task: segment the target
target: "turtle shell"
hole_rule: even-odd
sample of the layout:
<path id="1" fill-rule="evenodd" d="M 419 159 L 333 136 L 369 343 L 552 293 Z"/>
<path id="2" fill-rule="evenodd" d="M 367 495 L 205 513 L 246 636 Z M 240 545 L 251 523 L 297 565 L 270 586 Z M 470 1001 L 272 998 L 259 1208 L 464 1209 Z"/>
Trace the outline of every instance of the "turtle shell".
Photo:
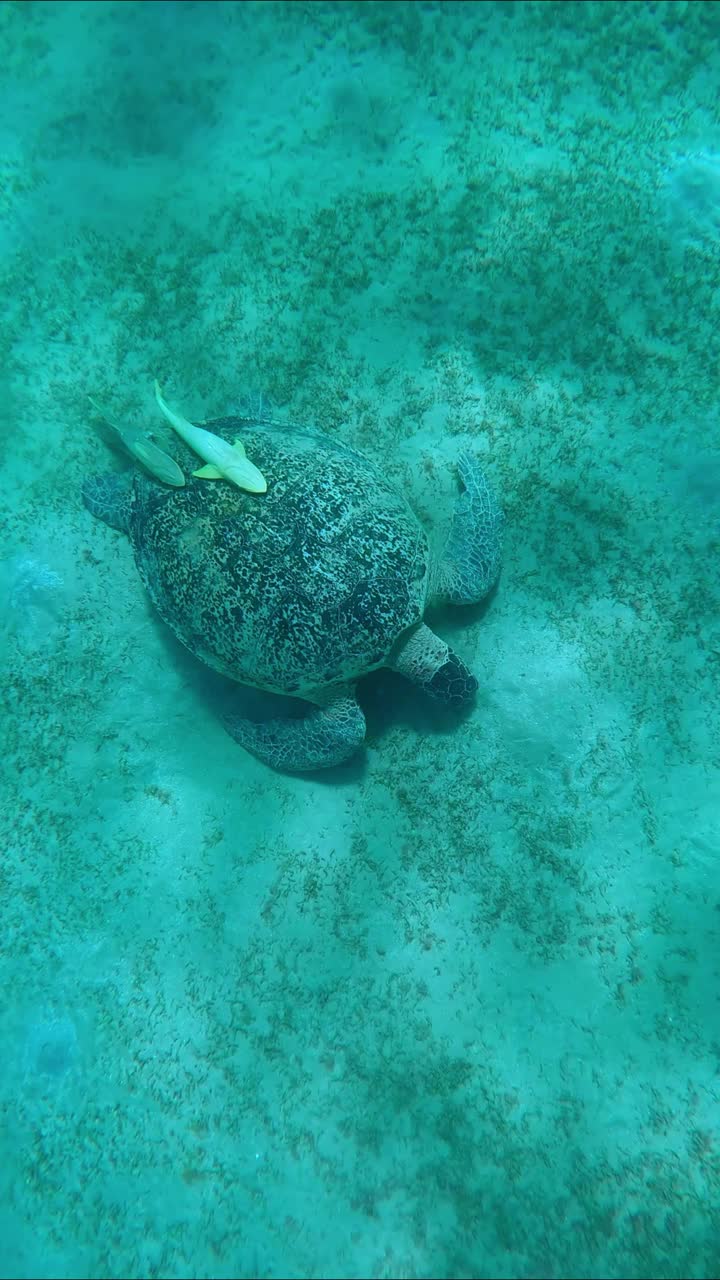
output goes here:
<path id="1" fill-rule="evenodd" d="M 193 654 L 216 670 L 237 681 L 271 691 L 300 696 L 382 666 L 399 635 L 422 618 L 427 592 L 429 553 L 426 534 L 405 499 L 374 463 L 325 435 L 252 419 L 224 418 L 204 424 L 206 429 L 232 442 L 240 436 L 248 456 L 267 478 L 267 494 L 248 494 L 227 481 L 193 478 L 202 461 L 179 441 L 174 452 L 186 476 L 186 487 L 169 489 L 138 473 L 134 479 L 129 531 L 140 574 L 162 618 Z"/>

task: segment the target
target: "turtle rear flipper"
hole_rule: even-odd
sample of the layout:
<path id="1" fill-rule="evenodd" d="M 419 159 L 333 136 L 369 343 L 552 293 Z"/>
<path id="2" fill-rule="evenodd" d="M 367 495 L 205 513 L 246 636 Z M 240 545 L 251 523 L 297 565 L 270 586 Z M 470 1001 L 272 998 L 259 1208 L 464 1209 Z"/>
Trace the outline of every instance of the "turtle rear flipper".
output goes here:
<path id="1" fill-rule="evenodd" d="M 129 533 L 129 525 L 131 502 L 132 474 L 110 473 L 87 477 L 82 486 L 82 495 L 84 504 L 91 513 L 113 528 L 125 533 Z"/>
<path id="2" fill-rule="evenodd" d="M 329 692 L 323 705 L 314 707 L 302 718 L 280 717 L 257 723 L 239 716 L 229 715 L 224 720 L 225 729 L 243 747 L 265 763 L 279 769 L 291 772 L 302 772 L 332 767 L 349 759 L 364 741 L 366 727 L 364 716 L 352 692 L 347 687 Z"/>

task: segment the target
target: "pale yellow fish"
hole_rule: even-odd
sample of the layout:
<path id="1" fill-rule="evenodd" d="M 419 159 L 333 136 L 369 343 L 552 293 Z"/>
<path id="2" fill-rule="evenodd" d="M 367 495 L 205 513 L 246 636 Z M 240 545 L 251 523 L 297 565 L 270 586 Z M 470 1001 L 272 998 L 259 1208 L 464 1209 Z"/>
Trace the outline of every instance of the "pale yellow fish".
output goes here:
<path id="1" fill-rule="evenodd" d="M 171 409 L 162 398 L 159 384 L 155 380 L 155 398 L 162 413 L 173 428 L 193 451 L 201 457 L 207 465 L 192 474 L 197 477 L 208 479 L 224 478 L 245 491 L 261 494 L 267 492 L 267 483 L 261 472 L 247 457 L 241 440 L 237 439 L 231 444 L 215 434 L 194 425 Z"/>
<path id="2" fill-rule="evenodd" d="M 121 426 L 109 419 L 102 407 L 91 397 L 87 398 L 101 416 L 106 424 L 115 434 L 123 448 L 138 461 L 156 478 L 166 484 L 176 487 L 182 487 L 186 483 L 184 474 L 173 458 L 157 446 L 138 428 L 131 426 Z"/>

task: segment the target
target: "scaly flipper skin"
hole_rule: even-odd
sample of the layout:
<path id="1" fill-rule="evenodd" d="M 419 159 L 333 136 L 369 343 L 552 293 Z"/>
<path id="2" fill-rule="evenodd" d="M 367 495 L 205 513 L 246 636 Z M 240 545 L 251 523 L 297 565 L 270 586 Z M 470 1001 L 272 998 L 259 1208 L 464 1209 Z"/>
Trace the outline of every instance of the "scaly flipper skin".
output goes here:
<path id="1" fill-rule="evenodd" d="M 477 459 L 468 452 L 459 457 L 458 468 L 464 491 L 458 500 L 452 522 L 450 532 L 431 587 L 432 602 L 461 605 L 478 603 L 486 596 L 496 582 L 500 569 L 504 516 Z"/>
<path id="2" fill-rule="evenodd" d="M 224 719 L 225 729 L 243 747 L 265 763 L 275 768 L 290 772 L 302 772 L 332 767 L 345 761 L 355 754 L 365 738 L 365 719 L 353 693 L 344 688 L 329 698 L 324 706 L 316 706 L 303 718 L 277 718 L 259 723 L 231 715 Z"/>
<path id="3" fill-rule="evenodd" d="M 132 475 L 111 473 L 87 477 L 82 486 L 82 495 L 85 506 L 95 516 L 111 527 L 125 533 L 129 533 L 129 525 L 132 485 Z"/>

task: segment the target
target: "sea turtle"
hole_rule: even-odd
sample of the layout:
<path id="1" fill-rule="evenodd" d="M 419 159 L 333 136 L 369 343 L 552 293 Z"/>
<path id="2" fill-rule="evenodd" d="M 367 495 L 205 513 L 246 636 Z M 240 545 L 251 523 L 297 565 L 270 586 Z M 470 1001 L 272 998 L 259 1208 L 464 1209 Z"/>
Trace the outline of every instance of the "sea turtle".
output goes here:
<path id="1" fill-rule="evenodd" d="M 379 466 L 329 435 L 253 417 L 224 417 L 202 425 L 227 444 L 242 445 L 268 485 L 265 493 L 246 492 L 222 478 L 210 480 L 194 474 L 199 459 L 180 439 L 174 454 L 186 478 L 183 487 L 168 487 L 145 471 L 88 478 L 82 494 L 89 511 L 129 536 L 140 575 L 160 615 L 186 647 L 208 666 L 242 684 L 304 700 L 306 715 L 255 722 L 230 713 L 225 722 L 228 732 L 245 748 L 270 765 L 295 772 L 334 766 L 350 757 L 363 743 L 366 722 L 355 696 L 355 683 L 363 674 L 385 665 L 408 677 L 441 703 L 461 707 L 472 700 L 478 682 L 461 660 L 422 620 L 428 603 L 476 603 L 491 590 L 499 571 L 503 517 L 478 461 L 470 452 L 461 454 L 458 467 L 462 488 L 442 556 L 433 556 L 426 532 L 403 495 Z"/>

